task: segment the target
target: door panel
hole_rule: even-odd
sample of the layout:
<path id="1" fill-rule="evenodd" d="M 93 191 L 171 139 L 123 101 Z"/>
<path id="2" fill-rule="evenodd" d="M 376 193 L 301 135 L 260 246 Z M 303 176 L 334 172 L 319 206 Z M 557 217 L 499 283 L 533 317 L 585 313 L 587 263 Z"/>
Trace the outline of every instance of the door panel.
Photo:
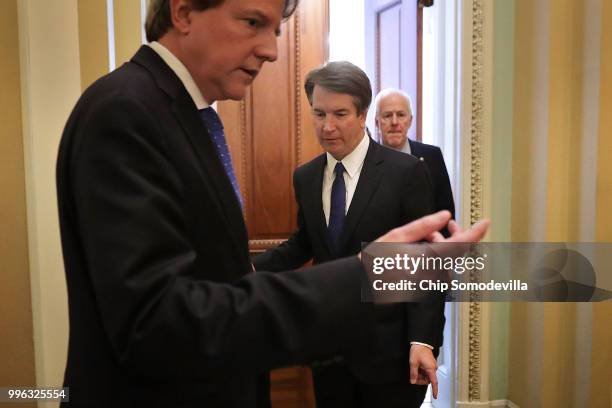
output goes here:
<path id="1" fill-rule="evenodd" d="M 401 56 L 402 52 L 401 47 L 401 3 L 396 4 L 378 13 L 378 25 L 377 23 L 378 39 L 377 43 L 379 64 L 378 71 L 378 78 L 379 90 L 389 87 L 402 88 L 401 67 Z"/>
<path id="2" fill-rule="evenodd" d="M 310 114 L 310 107 L 303 91 L 303 77 L 310 70 L 321 65 L 327 60 L 328 14 L 328 0 L 302 0 L 294 16 L 282 25 L 282 34 L 278 41 L 278 58 L 276 62 L 266 64 L 243 101 L 224 101 L 218 103 L 217 109 L 223 121 L 233 163 L 245 204 L 244 213 L 250 238 L 249 245 L 252 254 L 277 245 L 291 235 L 296 229 L 296 207 L 292 183 L 292 175 L 295 168 L 323 152 L 314 134 Z M 310 369 L 303 367 L 289 367 L 272 371 L 271 376 L 271 397 L 274 408 L 315 408 Z"/>
<path id="3" fill-rule="evenodd" d="M 417 0 L 365 0 L 366 48 L 366 71 L 373 83 L 373 92 L 377 93 L 384 88 L 393 87 L 401 89 L 409 94 L 414 102 L 418 101 L 420 97 L 418 89 L 418 13 Z M 411 139 L 421 140 L 416 130 L 420 128 L 419 120 L 418 103 L 413 103 L 413 112 L 415 119 L 415 123 L 409 131 L 408 135 Z M 371 116 L 374 112 L 374 106 L 370 111 Z"/>

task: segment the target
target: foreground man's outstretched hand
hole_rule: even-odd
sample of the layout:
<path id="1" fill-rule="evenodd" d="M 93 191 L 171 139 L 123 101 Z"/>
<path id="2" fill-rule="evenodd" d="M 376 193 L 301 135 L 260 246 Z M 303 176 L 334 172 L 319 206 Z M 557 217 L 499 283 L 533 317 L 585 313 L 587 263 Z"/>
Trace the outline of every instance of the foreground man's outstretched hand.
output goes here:
<path id="1" fill-rule="evenodd" d="M 452 219 L 449 211 L 444 210 L 421 218 L 390 231 L 376 240 L 375 242 L 409 243 L 424 240 L 432 242 L 454 242 L 461 243 L 478 242 L 483 238 L 487 231 L 490 223 L 489 220 L 480 220 L 468 229 L 464 230 Z M 438 231 L 448 225 L 448 229 L 451 234 L 450 238 L 443 238 L 445 237 Z"/>
<path id="2" fill-rule="evenodd" d="M 376 242 L 403 243 L 417 242 L 424 240 L 439 243 L 466 243 L 479 242 L 485 235 L 491 223 L 487 219 L 479 221 L 465 231 L 452 219 L 449 211 L 441 211 L 419 219 L 403 226 L 396 228 L 379 238 Z M 410 349 L 409 363 L 410 377 L 411 384 L 425 385 L 431 383 L 433 397 L 438 398 L 438 382 L 436 373 L 437 363 L 431 349 L 420 345 L 412 345 Z M 446 238 L 438 231 L 447 226 L 451 236 Z"/>

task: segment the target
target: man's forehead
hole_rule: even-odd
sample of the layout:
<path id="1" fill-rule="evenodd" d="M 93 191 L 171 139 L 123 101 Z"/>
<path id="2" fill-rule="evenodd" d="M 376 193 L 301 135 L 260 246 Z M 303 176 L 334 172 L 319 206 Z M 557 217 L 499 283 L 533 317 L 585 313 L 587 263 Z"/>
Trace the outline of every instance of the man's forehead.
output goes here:
<path id="1" fill-rule="evenodd" d="M 408 109 L 403 107 L 393 106 L 389 106 L 387 107 L 383 107 L 381 110 L 381 112 L 385 113 L 390 112 L 408 112 Z"/>
<path id="2" fill-rule="evenodd" d="M 408 106 L 408 102 L 407 101 L 402 95 L 398 94 L 392 94 L 385 96 L 380 100 L 380 104 L 382 105 L 387 104 L 399 104 L 403 105 L 407 107 Z"/>
<path id="3" fill-rule="evenodd" d="M 285 7 L 285 0 L 225 0 L 226 2 L 230 1 L 234 2 L 234 5 L 242 11 L 256 13 L 271 19 L 273 18 L 280 21 Z"/>
<path id="4" fill-rule="evenodd" d="M 345 94 L 337 94 L 330 98 L 327 98 L 323 100 L 319 98 L 314 98 L 312 108 L 316 111 L 355 111 L 354 101 L 351 95 Z"/>

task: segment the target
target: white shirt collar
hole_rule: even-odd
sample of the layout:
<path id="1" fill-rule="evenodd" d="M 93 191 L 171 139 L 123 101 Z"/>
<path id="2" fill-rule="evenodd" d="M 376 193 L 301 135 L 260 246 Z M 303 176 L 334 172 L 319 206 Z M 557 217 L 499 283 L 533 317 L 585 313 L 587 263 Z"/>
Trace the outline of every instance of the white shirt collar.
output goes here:
<path id="1" fill-rule="evenodd" d="M 410 145 L 408 138 L 407 138 L 403 147 L 400 149 L 398 150 L 404 153 L 411 154 L 411 150 Z"/>
<path id="2" fill-rule="evenodd" d="M 360 172 L 362 166 L 369 147 L 369 137 L 364 133 L 362 140 L 351 153 L 350 153 L 341 160 L 348 176 L 352 178 Z M 338 161 L 330 153 L 326 153 L 327 159 L 327 168 L 332 171 Z"/>
<path id="3" fill-rule="evenodd" d="M 181 61 L 168 49 L 157 41 L 153 41 L 153 42 L 146 44 L 156 52 L 178 77 L 191 97 L 198 110 L 199 110 L 209 107 L 209 105 L 203 97 L 201 92 L 190 73 Z"/>

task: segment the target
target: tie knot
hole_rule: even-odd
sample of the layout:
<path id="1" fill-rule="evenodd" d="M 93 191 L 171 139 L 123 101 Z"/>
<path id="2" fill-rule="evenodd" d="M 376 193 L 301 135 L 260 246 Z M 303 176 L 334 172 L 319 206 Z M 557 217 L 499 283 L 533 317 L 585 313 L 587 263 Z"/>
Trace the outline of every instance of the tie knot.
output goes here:
<path id="1" fill-rule="evenodd" d="M 338 176 L 342 176 L 345 171 L 345 168 L 342 162 L 337 162 L 334 171 L 337 177 Z"/>
<path id="2" fill-rule="evenodd" d="M 218 115 L 215 110 L 211 107 L 207 107 L 199 111 L 201 116 L 209 131 L 209 132 L 222 131 L 223 129 L 223 125 Z"/>

